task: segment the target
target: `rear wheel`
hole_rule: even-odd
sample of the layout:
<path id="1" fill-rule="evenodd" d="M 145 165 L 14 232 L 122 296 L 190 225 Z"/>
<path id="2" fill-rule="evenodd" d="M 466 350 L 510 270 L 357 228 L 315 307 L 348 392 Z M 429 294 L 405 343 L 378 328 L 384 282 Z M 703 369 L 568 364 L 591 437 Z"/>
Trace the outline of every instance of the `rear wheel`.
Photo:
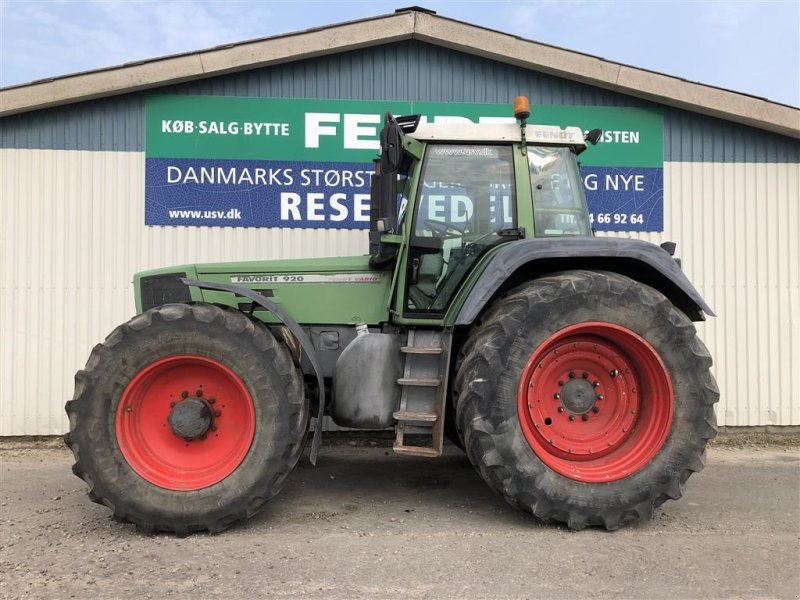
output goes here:
<path id="1" fill-rule="evenodd" d="M 302 378 L 284 346 L 278 343 L 266 327 L 235 310 L 204 304 L 174 304 L 157 307 L 120 326 L 93 350 L 85 370 L 77 373 L 75 398 L 66 404 L 71 423 L 67 441 L 77 460 L 72 470 L 90 484 L 90 498 L 111 508 L 116 516 L 134 523 L 145 531 L 162 530 L 183 534 L 199 530 L 220 531 L 236 521 L 248 518 L 279 490 L 301 454 L 309 408 L 303 392 Z"/>
<path id="2" fill-rule="evenodd" d="M 458 401 L 457 420 L 470 459 L 489 484 L 503 494 L 509 502 L 547 521 L 561 521 L 576 529 L 597 524 L 613 530 L 630 519 L 651 517 L 653 509 L 669 498 L 679 498 L 689 475 L 703 468 L 706 442 L 716 433 L 713 405 L 719 395 L 710 371 L 711 359 L 690 321 L 659 292 L 623 276 L 611 273 L 575 271 L 549 276 L 521 286 L 491 307 L 469 338 L 457 376 Z"/>

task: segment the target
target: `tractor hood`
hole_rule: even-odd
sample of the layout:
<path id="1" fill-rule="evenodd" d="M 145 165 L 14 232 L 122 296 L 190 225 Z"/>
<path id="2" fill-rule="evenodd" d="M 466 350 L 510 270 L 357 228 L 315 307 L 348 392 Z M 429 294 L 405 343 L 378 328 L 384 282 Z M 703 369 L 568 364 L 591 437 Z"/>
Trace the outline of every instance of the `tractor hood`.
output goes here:
<path id="1" fill-rule="evenodd" d="M 300 324 L 311 325 L 368 323 L 374 325 L 387 321 L 391 272 L 371 270 L 368 264 L 369 256 L 365 256 L 217 263 L 186 265 L 138 273 L 134 279 L 138 312 L 166 302 L 200 301 L 231 306 L 246 311 L 254 310 L 256 316 L 267 322 L 275 321 L 274 316 L 251 303 L 248 298 L 225 291 L 189 288 L 180 282 L 181 278 L 196 279 L 210 283 L 232 285 L 254 290 L 279 305 Z"/>

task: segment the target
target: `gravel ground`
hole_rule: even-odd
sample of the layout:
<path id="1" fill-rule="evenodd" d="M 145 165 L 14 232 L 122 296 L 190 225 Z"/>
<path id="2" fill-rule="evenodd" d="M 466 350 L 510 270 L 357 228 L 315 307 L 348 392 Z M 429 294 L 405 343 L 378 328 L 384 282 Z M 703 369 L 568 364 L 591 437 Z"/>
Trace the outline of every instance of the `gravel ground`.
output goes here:
<path id="1" fill-rule="evenodd" d="M 667 503 L 650 522 L 636 524 L 612 533 L 592 529 L 579 532 L 542 524 L 510 507 L 482 482 L 463 454 L 451 446 L 442 459 L 430 460 L 396 456 L 379 441 L 361 438 L 326 446 L 315 469 L 304 459 L 281 494 L 255 518 L 220 535 L 196 535 L 182 539 L 167 535 L 142 536 L 131 525 L 111 520 L 108 509 L 88 501 L 84 484 L 70 473 L 71 455 L 56 441 L 0 443 L 0 598 L 298 598 L 799 598 L 800 580 L 800 452 L 795 444 L 712 446 L 706 470 L 691 479 L 683 500 Z"/>

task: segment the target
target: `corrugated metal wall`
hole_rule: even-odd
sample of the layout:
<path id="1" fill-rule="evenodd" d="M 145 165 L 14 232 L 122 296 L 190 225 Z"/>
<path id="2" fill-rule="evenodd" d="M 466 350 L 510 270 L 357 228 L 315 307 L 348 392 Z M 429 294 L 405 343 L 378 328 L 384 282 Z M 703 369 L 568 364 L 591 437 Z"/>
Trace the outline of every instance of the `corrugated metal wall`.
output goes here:
<path id="1" fill-rule="evenodd" d="M 93 345 L 134 314 L 131 274 L 143 269 L 182 263 L 278 258 L 365 254 L 369 247 L 364 231 L 283 229 L 227 228 L 169 228 L 144 226 L 144 155 L 140 153 L 1 149 L 0 156 L 3 249 L 0 264 L 0 435 L 45 435 L 65 433 L 68 426 L 62 406 L 72 395 L 74 372 L 83 366 Z"/>
<path id="2" fill-rule="evenodd" d="M 626 95 L 414 41 L 406 41 L 381 46 L 160 88 L 151 93 L 304 98 L 486 103 L 508 103 L 518 94 L 527 94 L 535 110 L 536 105 L 565 105 L 654 107 L 658 105 Z M 13 116 L 0 120 L 0 148 L 21 148 L 136 151 L 144 151 L 144 92 L 114 97 Z M 772 162 L 799 162 L 800 143 L 796 140 L 689 112 L 663 107 L 665 123 L 664 161 Z"/>
<path id="3" fill-rule="evenodd" d="M 722 394 L 717 413 L 720 426 L 800 425 L 800 393 L 793 382 L 800 370 L 800 241 L 800 165 L 790 164 L 665 162 L 665 232 L 657 234 L 633 234 L 629 236 L 658 243 L 669 240 L 678 243 L 677 257 L 683 257 L 682 268 L 718 316 L 696 325 L 715 360 L 714 371 Z"/>
<path id="4" fill-rule="evenodd" d="M 92 346 L 133 313 L 131 274 L 141 269 L 187 262 L 357 254 L 367 251 L 365 231 L 326 231 L 147 227 L 142 224 L 144 155 L 140 153 L 0 149 L 1 190 L 3 201 L 3 249 L 0 266 L 0 435 L 59 434 L 67 427 L 62 405 L 71 394 L 73 373 L 83 365 Z M 793 391 L 800 366 L 800 249 L 796 233 L 800 228 L 800 166 L 787 164 L 721 163 L 669 163 L 665 164 L 666 233 L 637 236 L 657 243 L 669 239 L 677 242 L 687 273 L 720 316 L 698 326 L 715 359 L 715 371 L 723 395 L 717 412 L 722 425 L 800 424 L 800 401 Z"/>
<path id="5" fill-rule="evenodd" d="M 62 406 L 71 395 L 73 372 L 82 367 L 92 346 L 133 313 L 131 273 L 147 268 L 187 262 L 361 254 L 368 248 L 364 231 L 220 228 L 168 228 L 144 226 L 143 96 L 135 94 L 12 117 L 0 121 L 0 232 L 3 236 L 0 260 L 0 435 L 59 434 L 68 428 Z M 665 233 L 637 236 L 656 242 L 676 240 L 687 273 L 720 316 L 699 327 L 715 358 L 722 396 L 718 411 L 721 425 L 800 425 L 800 399 L 794 380 L 800 369 L 800 250 L 795 232 L 800 231 L 800 145 L 796 140 L 672 109 L 665 109 Z M 334 97 L 362 99 L 384 98 L 476 102 L 502 102 L 522 91 L 539 103 L 635 106 L 651 105 L 625 96 L 412 41 L 168 88 L 175 93 Z"/>

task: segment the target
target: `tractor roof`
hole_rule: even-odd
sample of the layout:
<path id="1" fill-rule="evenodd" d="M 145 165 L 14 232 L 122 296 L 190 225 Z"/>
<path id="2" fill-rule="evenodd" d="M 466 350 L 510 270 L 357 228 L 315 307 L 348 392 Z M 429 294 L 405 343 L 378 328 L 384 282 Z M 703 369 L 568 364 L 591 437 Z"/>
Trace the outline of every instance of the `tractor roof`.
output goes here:
<path id="1" fill-rule="evenodd" d="M 406 135 L 421 141 L 485 142 L 521 142 L 521 129 L 519 125 L 514 123 L 454 123 L 438 124 L 420 123 L 414 132 Z M 526 128 L 526 141 L 530 144 L 549 144 L 585 147 L 584 135 L 579 127 L 569 127 L 563 128 L 556 126 L 528 124 Z"/>

